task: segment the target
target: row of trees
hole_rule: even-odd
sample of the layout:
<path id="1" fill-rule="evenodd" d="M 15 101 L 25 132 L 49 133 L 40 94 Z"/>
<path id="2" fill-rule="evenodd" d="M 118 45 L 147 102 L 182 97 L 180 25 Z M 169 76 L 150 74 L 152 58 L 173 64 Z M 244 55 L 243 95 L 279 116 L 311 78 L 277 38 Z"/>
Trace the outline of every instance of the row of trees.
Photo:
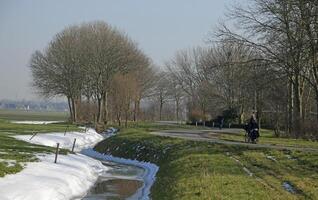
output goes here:
<path id="1" fill-rule="evenodd" d="M 58 33 L 43 52 L 36 51 L 31 58 L 30 66 L 33 77 L 33 85 L 41 95 L 46 97 L 59 96 L 63 96 L 67 98 L 72 122 L 84 121 L 92 121 L 93 117 L 95 122 L 107 124 L 110 118 L 116 118 L 119 122 L 123 118 L 128 119 L 128 113 L 133 109 L 134 120 L 137 120 L 140 109 L 140 103 L 142 98 L 146 96 L 152 81 L 153 71 L 150 60 L 127 35 L 123 33 L 103 22 L 93 22 L 93 23 L 71 26 Z"/>
<path id="2" fill-rule="evenodd" d="M 31 67 L 35 87 L 45 96 L 65 96 L 68 100 L 72 121 L 79 121 L 78 117 L 88 117 L 87 121 L 95 121 L 106 124 L 109 120 L 116 120 L 120 125 L 122 119 L 135 121 L 139 118 L 155 120 L 177 120 L 189 119 L 193 121 L 203 121 L 215 119 L 222 114 L 228 122 L 242 124 L 249 118 L 252 112 L 256 112 L 259 124 L 275 129 L 278 136 L 283 133 L 295 137 L 316 136 L 315 131 L 318 123 L 318 68 L 317 64 L 318 50 L 318 2 L 307 0 L 250 0 L 248 7 L 236 6 L 229 11 L 226 23 L 221 23 L 218 29 L 213 32 L 207 42 L 209 47 L 205 48 L 201 47 L 178 51 L 165 65 L 165 70 L 155 70 L 147 57 L 126 35 L 103 22 L 96 22 L 69 27 L 57 34 L 44 52 L 35 52 L 31 60 Z M 226 24 L 234 25 L 234 31 Z"/>
<path id="3" fill-rule="evenodd" d="M 233 7 L 228 13 L 226 23 L 221 23 L 217 30 L 212 33 L 208 41 L 210 48 L 196 48 L 180 51 L 166 64 L 167 70 L 173 77 L 173 81 L 183 90 L 186 101 L 189 118 L 195 120 L 205 120 L 212 119 L 220 115 L 225 115 L 227 120 L 236 123 L 244 123 L 252 112 L 256 112 L 260 123 L 275 129 L 278 136 L 284 131 L 284 133 L 295 137 L 312 136 L 317 128 L 318 116 L 318 65 L 317 61 L 318 55 L 318 1 L 302 0 L 251 0 L 247 8 L 240 6 Z M 232 31 L 227 24 L 235 25 Z"/>

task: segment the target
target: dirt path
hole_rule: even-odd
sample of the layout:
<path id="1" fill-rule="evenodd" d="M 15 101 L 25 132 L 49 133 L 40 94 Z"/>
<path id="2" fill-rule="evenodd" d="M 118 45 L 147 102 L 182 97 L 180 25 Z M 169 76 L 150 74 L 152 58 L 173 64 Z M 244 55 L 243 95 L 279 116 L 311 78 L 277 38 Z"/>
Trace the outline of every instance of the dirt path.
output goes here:
<path id="1" fill-rule="evenodd" d="M 196 141 L 202 141 L 220 144 L 234 145 L 238 145 L 245 146 L 253 148 L 268 148 L 282 150 L 296 150 L 301 151 L 318 152 L 318 149 L 312 148 L 292 147 L 280 145 L 264 144 L 255 144 L 240 142 L 221 140 L 218 136 L 223 133 L 232 134 L 240 134 L 241 129 L 224 129 L 220 130 L 216 129 L 204 130 L 192 130 L 187 129 L 183 130 L 167 130 L 155 132 L 150 133 L 152 134 L 165 137 L 169 137 L 178 138 Z"/>

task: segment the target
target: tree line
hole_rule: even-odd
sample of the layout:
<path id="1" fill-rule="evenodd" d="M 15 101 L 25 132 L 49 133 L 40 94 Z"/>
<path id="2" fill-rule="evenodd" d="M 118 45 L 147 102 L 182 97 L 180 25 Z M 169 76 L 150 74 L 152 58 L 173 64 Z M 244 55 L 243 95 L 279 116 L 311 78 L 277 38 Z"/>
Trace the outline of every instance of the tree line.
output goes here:
<path id="1" fill-rule="evenodd" d="M 72 121 L 92 121 L 105 124 L 109 121 L 116 121 L 120 126 L 122 121 L 153 120 L 188 120 L 194 122 L 216 121 L 222 115 L 227 123 L 244 124 L 249 118 L 252 112 L 255 112 L 261 127 L 272 128 L 277 136 L 317 138 L 318 118 L 318 67 L 317 62 L 318 52 L 318 1 L 304 0 L 250 0 L 247 6 L 234 5 L 227 13 L 225 18 L 206 40 L 207 46 L 180 50 L 159 69 L 154 67 L 151 61 L 126 34 L 103 22 L 96 22 L 71 26 L 58 33 L 43 52 L 38 51 L 33 54 L 30 65 L 33 77 L 33 84 L 43 96 L 65 96 L 68 100 Z"/>
<path id="2" fill-rule="evenodd" d="M 166 63 L 166 72 L 172 75 L 184 92 L 188 110 L 188 118 L 196 121 L 214 119 L 218 116 L 225 116 L 228 122 L 242 124 L 249 118 L 252 112 L 256 112 L 259 123 L 266 127 L 273 128 L 277 136 L 282 135 L 301 137 L 317 138 L 318 110 L 318 65 L 317 61 L 318 55 L 318 1 L 304 0 L 250 0 L 248 6 L 235 5 L 229 10 L 224 21 L 211 34 L 207 41 L 208 48 L 198 47 L 180 51 Z"/>

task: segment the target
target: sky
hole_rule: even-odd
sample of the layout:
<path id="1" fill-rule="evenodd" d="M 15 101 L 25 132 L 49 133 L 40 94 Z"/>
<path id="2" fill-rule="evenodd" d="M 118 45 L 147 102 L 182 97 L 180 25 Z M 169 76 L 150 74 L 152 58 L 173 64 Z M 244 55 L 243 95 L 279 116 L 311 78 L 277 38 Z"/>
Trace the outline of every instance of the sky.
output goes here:
<path id="1" fill-rule="evenodd" d="M 216 27 L 219 21 L 223 18 L 227 8 L 236 3 L 241 3 L 240 0 L 122 0 L 0 0 L 0 99 L 29 100 L 40 100 L 31 86 L 32 77 L 28 66 L 32 53 L 36 50 L 43 50 L 55 35 L 67 26 L 80 23 L 101 20 L 110 24 L 127 33 L 153 61 L 155 65 L 161 66 L 174 55 L 176 51 L 200 45 L 206 45 L 204 41 L 208 38 L 209 33 Z"/>

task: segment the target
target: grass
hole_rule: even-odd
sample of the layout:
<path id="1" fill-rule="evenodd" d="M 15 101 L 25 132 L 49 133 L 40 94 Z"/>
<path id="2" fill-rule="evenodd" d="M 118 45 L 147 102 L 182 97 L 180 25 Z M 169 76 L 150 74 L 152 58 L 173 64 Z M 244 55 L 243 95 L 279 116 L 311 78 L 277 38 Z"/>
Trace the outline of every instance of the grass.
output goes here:
<path id="1" fill-rule="evenodd" d="M 0 119 L 11 120 L 41 120 L 50 121 L 48 120 L 55 121 L 66 121 L 68 118 L 68 113 L 66 112 L 50 112 L 46 111 L 40 112 L 33 111 L 17 110 L 8 110 L 0 109 Z"/>
<path id="2" fill-rule="evenodd" d="M 280 138 L 274 136 L 274 132 L 272 130 L 262 129 L 260 132 L 259 144 L 263 144 L 280 145 L 292 147 L 299 147 L 314 148 L 318 148 L 318 142 L 316 141 L 311 141 L 303 139 L 298 139 L 284 138 L 280 137 Z M 227 133 L 220 134 L 220 139 L 231 141 L 244 142 L 244 136 L 245 132 L 243 129 L 240 134 L 230 134 L 232 133 L 226 134 Z"/>
<path id="3" fill-rule="evenodd" d="M 80 130 L 77 126 L 65 123 L 47 124 L 21 124 L 10 123 L 9 121 L 4 120 L 0 120 L 0 133 L 2 132 L 14 134 L 31 134 L 35 132 L 39 133 L 58 132 L 72 131 L 76 131 Z"/>
<path id="4" fill-rule="evenodd" d="M 172 126 L 161 126 L 149 124 L 141 124 L 138 126 L 123 129 L 121 133 L 97 145 L 95 149 L 101 152 L 110 153 L 116 156 L 147 161 L 155 163 L 160 166 L 156 181 L 152 188 L 151 195 L 153 199 L 190 199 L 260 199 L 318 199 L 318 153 L 313 153 L 294 151 L 284 151 L 268 149 L 255 149 L 243 146 L 215 144 L 204 142 L 198 142 L 172 138 L 162 137 L 149 134 L 150 131 L 154 131 L 160 129 L 172 129 Z M 290 183 L 298 193 L 293 194 L 285 190 L 282 186 L 284 182 Z M 244 167 L 253 173 L 253 176 L 249 176 Z M 187 128 L 183 126 L 177 128 Z"/>

